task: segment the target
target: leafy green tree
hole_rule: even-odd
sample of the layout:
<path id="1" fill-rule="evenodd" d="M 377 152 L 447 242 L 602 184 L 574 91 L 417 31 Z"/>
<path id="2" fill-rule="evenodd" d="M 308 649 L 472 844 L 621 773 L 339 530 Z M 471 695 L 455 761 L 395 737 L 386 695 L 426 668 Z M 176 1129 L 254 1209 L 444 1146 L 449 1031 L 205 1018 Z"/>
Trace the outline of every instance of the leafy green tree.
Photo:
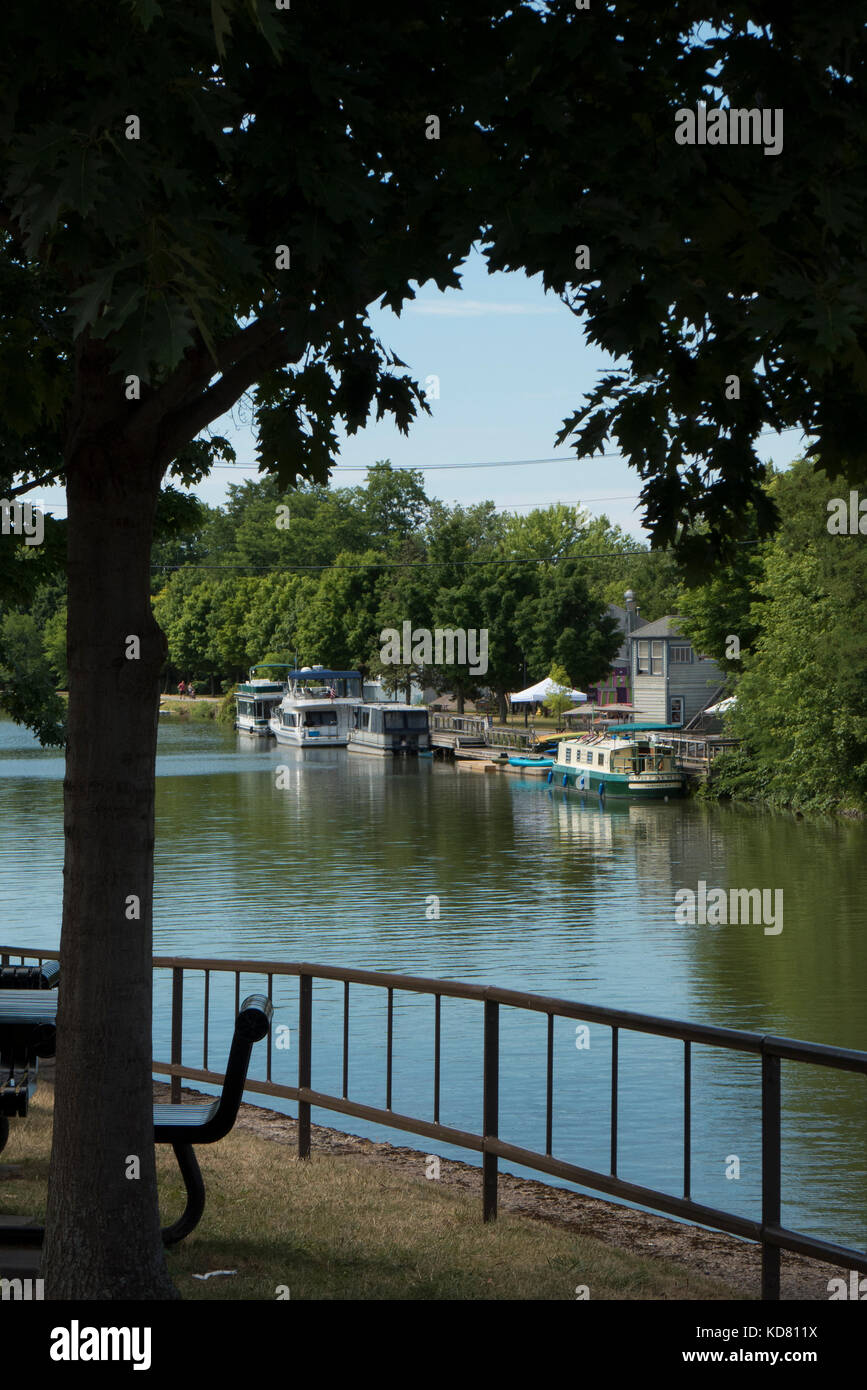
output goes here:
<path id="1" fill-rule="evenodd" d="M 463 257 L 480 242 L 491 269 L 520 268 L 566 296 L 590 338 L 626 365 L 604 378 L 562 430 L 590 454 L 612 436 L 643 475 L 646 516 L 657 542 L 705 559 L 742 534 L 751 504 L 761 532 L 774 518 L 753 447 L 762 427 L 797 425 L 814 432 L 827 469 L 865 474 L 865 142 L 864 35 L 857 12 L 798 1 L 721 14 L 696 0 L 655 7 L 633 0 L 594 9 L 592 25 L 565 0 L 420 0 L 404 10 L 382 0 L 276 9 L 262 0 L 213 0 L 210 8 L 146 0 L 50 0 L 6 8 L 0 68 L 0 450 L 20 496 L 59 479 L 67 485 L 69 690 L 61 995 L 54 1142 L 43 1264 L 50 1298 L 171 1297 L 159 1231 L 151 1118 L 151 967 L 156 709 L 166 643 L 151 613 L 150 556 L 162 480 L 197 483 L 222 446 L 204 433 L 248 392 L 260 465 L 288 489 L 299 479 L 323 483 L 337 451 L 337 422 L 356 432 L 374 410 L 407 429 L 425 399 L 371 329 L 366 311 L 375 301 L 400 309 L 423 282 L 454 288 Z M 786 157 L 766 159 L 759 150 L 676 145 L 673 114 L 723 89 L 732 103 L 786 108 Z M 499 691 L 517 663 L 511 628 L 522 587 L 492 572 L 475 607 L 496 626 L 501 596 L 507 607 L 492 666 Z M 142 1158 L 139 1182 L 126 1181 L 117 1146 Z M 131 895 L 141 906 L 134 927 L 122 911 Z M 140 638 L 138 659 L 126 658 L 128 634 Z M 739 376 L 739 398 L 725 393 L 730 373 Z"/>
<path id="2" fill-rule="evenodd" d="M 379 647 L 379 629 L 377 625 L 383 580 L 382 556 L 374 551 L 366 551 L 360 554 L 339 553 L 332 568 L 325 571 L 314 588 L 309 587 L 303 603 L 299 605 L 297 632 L 299 659 L 304 664 L 319 664 L 337 669 L 358 669 L 365 675 L 376 659 Z"/>
<path id="3" fill-rule="evenodd" d="M 193 674 L 200 676 L 212 670 L 212 615 L 217 593 L 217 583 L 213 577 L 206 576 L 191 569 L 183 569 L 174 573 L 152 602 L 154 616 L 166 638 L 168 660 L 170 664 L 166 679 L 169 689 L 174 675 L 180 672 L 184 679 Z"/>
<path id="4" fill-rule="evenodd" d="M 56 693 L 54 673 L 45 651 L 42 634 L 31 614 L 8 612 L 0 618 L 0 697 L 3 707 L 16 722 L 29 725 L 43 746 L 62 746 L 65 740 L 65 705 Z"/>
<path id="5" fill-rule="evenodd" d="M 535 578 L 535 591 L 522 601 L 516 610 L 516 630 L 531 669 L 547 675 L 555 664 L 568 670 L 580 689 L 606 677 L 623 639 L 616 619 L 608 615 L 601 604 L 591 597 L 577 563 L 570 558 L 540 569 Z"/>
<path id="6" fill-rule="evenodd" d="M 645 519 L 656 547 L 671 546 L 698 572 L 756 525 L 764 535 L 775 521 L 757 445 L 763 429 L 797 427 L 816 437 L 811 453 L 831 475 L 867 480 L 867 265 L 860 249 L 867 209 L 867 93 L 859 78 L 866 48 L 860 16 L 799 1 L 722 8 L 693 0 L 650 8 L 640 0 L 595 8 L 592 25 L 565 3 L 545 5 L 544 45 L 536 46 L 534 21 L 524 8 L 514 12 L 521 54 L 511 67 L 508 118 L 494 133 L 504 156 L 492 198 L 489 267 L 538 273 L 583 322 L 588 338 L 620 359 L 565 421 L 557 442 L 574 441 L 579 458 L 617 446 L 641 475 Z M 785 112 L 784 148 L 773 154 L 738 144 L 677 143 L 676 112 L 724 106 Z M 612 59 L 591 79 L 587 65 L 602 52 Z"/>
<path id="7" fill-rule="evenodd" d="M 559 723 L 564 711 L 573 706 L 573 699 L 568 692 L 573 688 L 571 679 L 565 667 L 555 662 L 552 666 L 549 674 L 556 687 L 555 691 L 547 697 L 543 703 L 546 710 Z"/>
<path id="8" fill-rule="evenodd" d="M 378 642 L 384 630 L 398 631 L 402 639 L 404 621 L 411 623 L 411 632 L 433 627 L 432 609 L 435 596 L 436 570 L 428 567 L 427 550 L 422 536 L 409 531 L 396 549 L 393 543 L 394 563 L 383 572 L 379 593 L 379 607 L 376 622 Z M 381 653 L 385 649 L 382 645 L 368 664 L 369 674 L 383 684 L 392 693 L 400 692 L 406 702 L 411 703 L 413 681 L 423 688 L 431 678 L 433 666 L 420 660 L 398 665 L 383 660 Z"/>
<path id="9" fill-rule="evenodd" d="M 399 548 L 412 536 L 422 531 L 429 517 L 430 505 L 424 489 L 423 474 L 414 470 L 395 470 L 388 461 L 378 461 L 368 471 L 367 482 L 358 499 L 363 501 L 365 533 L 369 547 L 387 552 Z"/>
<path id="10" fill-rule="evenodd" d="M 68 676 L 66 651 L 67 618 L 65 602 L 57 608 L 41 627 L 43 638 L 43 648 L 55 687 L 62 690 L 68 687 Z"/>
<path id="11" fill-rule="evenodd" d="M 835 495 L 831 480 L 802 462 L 768 482 L 781 515 L 781 527 L 773 542 L 762 547 L 750 618 L 756 637 L 743 656 L 743 672 L 736 686 L 737 702 L 727 722 L 743 742 L 738 752 L 721 762 L 711 788 L 712 793 L 765 800 L 772 804 L 807 809 L 832 809 L 840 805 L 863 807 L 867 796 L 867 647 L 863 625 L 855 616 L 862 610 L 867 590 L 867 558 L 860 535 L 829 534 L 827 502 Z"/>

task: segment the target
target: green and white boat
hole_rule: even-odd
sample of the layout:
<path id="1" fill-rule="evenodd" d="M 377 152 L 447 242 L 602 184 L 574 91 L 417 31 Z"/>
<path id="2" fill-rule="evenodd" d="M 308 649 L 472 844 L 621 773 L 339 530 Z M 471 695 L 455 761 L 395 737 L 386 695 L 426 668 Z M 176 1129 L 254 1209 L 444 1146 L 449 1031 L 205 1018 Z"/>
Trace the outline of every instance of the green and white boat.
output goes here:
<path id="1" fill-rule="evenodd" d="M 629 725 L 601 733 L 589 733 L 559 740 L 554 764 L 549 775 L 549 783 L 614 798 L 646 799 L 675 797 L 684 794 L 686 779 L 684 772 L 677 767 L 673 750 L 665 741 L 666 726 Z"/>

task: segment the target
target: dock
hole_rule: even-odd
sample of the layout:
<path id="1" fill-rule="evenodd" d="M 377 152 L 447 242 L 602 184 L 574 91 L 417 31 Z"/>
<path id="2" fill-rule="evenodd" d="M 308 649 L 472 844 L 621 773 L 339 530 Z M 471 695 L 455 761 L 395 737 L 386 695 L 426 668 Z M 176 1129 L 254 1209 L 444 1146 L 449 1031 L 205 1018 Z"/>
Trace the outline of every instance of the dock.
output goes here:
<path id="1" fill-rule="evenodd" d="M 491 771 L 502 770 L 514 775 L 535 777 L 547 773 L 548 768 L 514 767 L 509 764 L 508 757 L 533 755 L 555 735 L 549 732 L 540 737 L 534 729 L 522 730 L 491 726 L 483 716 L 430 713 L 430 739 L 435 755 L 453 758 L 468 769 Z M 708 779 L 717 756 L 738 746 L 739 740 L 720 735 L 685 732 L 681 734 L 666 734 L 665 741 L 674 747 L 677 768 L 686 773 L 690 781 L 702 781 Z M 569 736 L 568 730 L 560 736 Z"/>

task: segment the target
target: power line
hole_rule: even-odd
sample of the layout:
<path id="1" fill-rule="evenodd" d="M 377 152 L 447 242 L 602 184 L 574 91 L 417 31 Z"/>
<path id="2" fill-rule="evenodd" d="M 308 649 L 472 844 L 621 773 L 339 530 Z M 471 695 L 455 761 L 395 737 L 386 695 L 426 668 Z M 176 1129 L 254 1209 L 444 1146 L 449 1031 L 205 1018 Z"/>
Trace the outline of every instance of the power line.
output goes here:
<path id="1" fill-rule="evenodd" d="M 525 466 L 542 466 L 560 463 L 590 463 L 607 459 L 626 459 L 622 451 L 616 451 L 586 456 L 580 459 L 573 455 L 524 460 L 487 461 L 452 464 L 434 464 L 394 469 L 394 471 L 458 471 L 493 468 Z M 330 478 L 345 473 L 366 473 L 373 465 L 360 466 L 352 465 L 336 465 L 330 472 Z M 232 464 L 213 464 L 210 469 L 259 469 L 259 464 L 255 462 L 236 463 Z M 757 435 L 756 440 L 776 438 L 781 434 L 795 430 L 805 433 L 800 426 L 790 426 L 778 431 L 770 430 Z"/>

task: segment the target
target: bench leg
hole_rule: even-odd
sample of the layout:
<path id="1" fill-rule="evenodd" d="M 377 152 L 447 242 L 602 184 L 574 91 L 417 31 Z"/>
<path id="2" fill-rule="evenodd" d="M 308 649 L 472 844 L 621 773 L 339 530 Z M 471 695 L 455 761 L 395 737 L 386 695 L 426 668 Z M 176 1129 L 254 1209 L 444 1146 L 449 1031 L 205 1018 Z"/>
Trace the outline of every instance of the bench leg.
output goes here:
<path id="1" fill-rule="evenodd" d="M 177 1243 L 193 1231 L 201 1219 L 205 1205 L 205 1190 L 198 1163 L 193 1146 L 189 1144 L 173 1144 L 172 1146 L 186 1187 L 187 1203 L 184 1211 L 179 1219 L 171 1226 L 162 1229 L 162 1237 L 164 1245 L 169 1246 Z"/>

